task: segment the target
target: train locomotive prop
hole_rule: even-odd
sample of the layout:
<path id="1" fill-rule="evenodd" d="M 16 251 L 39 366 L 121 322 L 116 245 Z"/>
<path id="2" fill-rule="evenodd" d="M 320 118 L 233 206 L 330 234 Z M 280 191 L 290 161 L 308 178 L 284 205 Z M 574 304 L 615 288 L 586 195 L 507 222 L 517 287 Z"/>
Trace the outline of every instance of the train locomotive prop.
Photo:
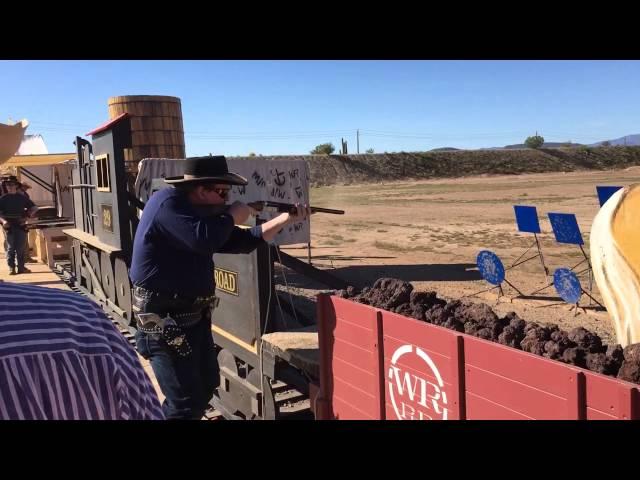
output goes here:
<path id="1" fill-rule="evenodd" d="M 222 381 L 213 405 L 227 418 L 273 418 L 310 415 L 309 386 L 314 382 L 319 390 L 319 372 L 315 326 L 303 323 L 304 315 L 297 315 L 292 305 L 276 291 L 274 279 L 274 261 L 325 284 L 328 289 L 345 288 L 345 284 L 339 279 L 279 250 L 278 245 L 264 245 L 248 255 L 216 254 L 214 275 L 220 300 L 214 315 L 212 333 L 218 350 Z M 125 112 L 89 133 L 92 142 L 76 136 L 77 157 L 71 170 L 75 227 L 63 230 L 71 238 L 72 250 L 70 272 L 77 287 L 101 305 L 125 328 L 132 332 L 136 329 L 132 311 L 132 287 L 128 274 L 134 237 L 139 218 L 139 212 L 150 195 L 159 188 L 169 188 L 161 178 L 181 173 L 182 160 L 164 159 L 143 159 L 133 192 L 125 168 L 125 150 L 131 148 L 130 115 Z M 252 202 L 261 213 L 256 221 L 264 221 L 296 202 L 308 202 L 308 173 L 304 162 L 249 160 L 245 162 L 229 159 L 230 167 L 253 180 L 249 187 L 234 188 L 230 198 L 239 197 Z M 279 233 L 280 243 L 308 243 L 308 225 L 299 224 Z M 315 209 L 326 213 L 341 214 L 339 210 Z M 291 354 L 293 343 L 298 354 Z"/>

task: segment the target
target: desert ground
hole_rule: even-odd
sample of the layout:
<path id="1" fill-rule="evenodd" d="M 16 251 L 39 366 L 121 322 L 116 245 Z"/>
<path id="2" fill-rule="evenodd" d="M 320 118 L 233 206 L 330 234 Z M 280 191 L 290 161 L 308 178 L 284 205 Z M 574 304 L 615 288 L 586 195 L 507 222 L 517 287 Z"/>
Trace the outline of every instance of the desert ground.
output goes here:
<path id="1" fill-rule="evenodd" d="M 313 265 L 326 270 L 356 286 L 370 285 L 379 277 L 392 277 L 411 282 L 416 290 L 433 290 L 446 299 L 457 299 L 491 287 L 479 274 L 476 265 L 477 252 L 486 249 L 496 252 L 507 269 L 535 242 L 533 234 L 518 232 L 512 205 L 531 205 L 537 207 L 542 234 L 538 235 L 545 262 L 551 276 L 556 268 L 573 266 L 585 258 L 577 245 L 557 244 L 547 216 L 549 212 L 575 213 L 582 233 L 585 253 L 589 256 L 589 236 L 591 224 L 599 209 L 595 185 L 627 185 L 640 182 L 640 166 L 623 170 L 494 176 L 487 175 L 463 178 L 320 187 L 311 189 L 311 205 L 346 210 L 345 216 L 317 214 L 312 217 L 311 238 L 311 258 Z M 582 326 L 598 334 L 607 342 L 615 343 L 613 329 L 606 312 L 592 302 L 591 308 L 574 310 L 560 299 L 552 286 L 530 298 L 514 298 L 518 293 L 506 284 L 502 296 L 495 290 L 479 294 L 469 300 L 487 302 L 500 314 L 514 311 L 527 321 L 557 324 L 564 329 Z M 506 271 L 506 279 L 526 295 L 550 283 L 553 277 L 546 277 L 539 257 Z M 311 300 L 323 287 L 288 273 L 289 290 L 296 297 Z M 283 251 L 302 259 L 307 260 L 307 245 L 283 247 Z M 588 290 L 589 280 L 587 273 L 580 275 L 582 286 Z M 529 258 L 537 253 L 535 246 L 522 259 Z M 580 302 L 589 307 L 590 299 L 584 295 Z M 592 293 L 601 302 L 595 283 Z"/>

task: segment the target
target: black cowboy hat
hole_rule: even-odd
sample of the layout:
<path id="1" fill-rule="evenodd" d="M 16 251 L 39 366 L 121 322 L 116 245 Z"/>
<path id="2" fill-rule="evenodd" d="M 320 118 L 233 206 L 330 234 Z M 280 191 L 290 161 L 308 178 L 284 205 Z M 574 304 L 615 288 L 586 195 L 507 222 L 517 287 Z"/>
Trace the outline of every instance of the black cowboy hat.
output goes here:
<path id="1" fill-rule="evenodd" d="M 239 185 L 248 185 L 247 179 L 237 174 L 228 171 L 226 159 L 224 156 L 205 156 L 203 157 L 189 157 L 185 161 L 184 175 L 176 177 L 169 177 L 165 178 L 165 182 L 171 184 L 176 184 L 190 182 L 198 182 L 209 181 L 222 184 Z"/>
<path id="2" fill-rule="evenodd" d="M 15 175 L 5 175 L 0 178 L 3 184 L 11 184 L 13 183 L 17 185 L 21 185 L 19 181 Z"/>

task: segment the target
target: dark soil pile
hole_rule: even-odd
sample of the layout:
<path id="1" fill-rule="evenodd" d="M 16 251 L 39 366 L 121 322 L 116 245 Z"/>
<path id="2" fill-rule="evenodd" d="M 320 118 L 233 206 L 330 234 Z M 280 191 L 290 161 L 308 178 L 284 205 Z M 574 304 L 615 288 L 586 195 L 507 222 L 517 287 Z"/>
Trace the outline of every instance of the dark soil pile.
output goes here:
<path id="1" fill-rule="evenodd" d="M 360 291 L 351 286 L 336 293 L 340 297 L 407 316 L 419 320 L 514 348 L 631 382 L 640 384 L 640 344 L 630 345 L 623 349 L 620 345 L 605 345 L 597 334 L 581 327 L 575 328 L 568 332 L 560 329 L 557 325 L 540 325 L 534 322 L 527 322 L 512 311 L 501 318 L 487 304 L 456 300 L 448 302 L 437 297 L 436 292 L 416 292 L 410 283 L 398 279 L 388 278 L 380 278 L 370 287 L 365 287 Z"/>

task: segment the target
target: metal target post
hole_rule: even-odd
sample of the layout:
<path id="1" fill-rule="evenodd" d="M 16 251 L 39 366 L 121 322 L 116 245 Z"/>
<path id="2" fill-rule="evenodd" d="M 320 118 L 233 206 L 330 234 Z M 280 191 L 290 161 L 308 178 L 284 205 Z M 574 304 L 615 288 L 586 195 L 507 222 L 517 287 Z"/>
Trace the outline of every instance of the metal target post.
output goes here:
<path id="1" fill-rule="evenodd" d="M 537 235 L 541 232 L 536 206 L 513 205 L 518 231 L 525 233 L 532 233 L 534 236 L 534 241 L 508 268 L 504 269 L 502 280 L 514 289 L 519 294 L 511 299 L 516 298 L 530 298 L 504 277 L 504 273 L 534 259 L 539 258 L 544 272 L 545 280 L 549 274 L 549 270 L 545 263 L 540 242 Z M 500 267 L 503 268 L 499 258 L 493 253 L 485 250 L 486 253 L 481 252 L 478 256 L 478 266 L 481 273 L 480 262 L 489 259 L 488 252 L 492 254 L 491 261 L 496 264 L 500 261 Z M 534 246 L 538 252 L 536 254 L 523 259 Z M 483 275 L 484 278 L 491 283 L 495 283 Z"/>
<path id="2" fill-rule="evenodd" d="M 583 259 L 568 270 L 574 271 L 579 266 L 586 262 L 588 267 L 582 270 L 578 274 L 588 273 L 589 289 L 588 291 L 590 299 L 593 299 L 592 295 L 593 291 L 593 280 L 592 267 L 588 256 L 583 248 L 584 242 L 575 214 L 555 213 L 548 213 L 549 219 L 557 242 L 560 243 L 578 245 L 583 256 Z"/>
<path id="3" fill-rule="evenodd" d="M 549 271 L 545 263 L 540 244 L 537 234 L 541 233 L 536 206 L 513 205 L 517 226 L 519 231 L 525 233 L 533 233 L 534 237 L 534 241 L 521 256 L 516 259 L 509 269 L 514 268 L 526 262 L 539 257 L 544 271 L 545 279 L 549 275 Z M 537 250 L 537 254 L 530 257 L 524 260 L 520 260 L 535 246 Z"/>
<path id="4" fill-rule="evenodd" d="M 520 296 L 523 296 L 522 292 L 505 278 L 505 269 L 503 263 L 496 254 L 488 250 L 484 250 L 478 253 L 476 262 L 481 276 L 488 282 L 494 286 L 484 290 L 462 297 L 472 297 L 498 288 L 499 295 L 496 302 L 499 302 L 500 297 L 505 295 L 502 288 L 502 282 L 506 283 L 512 288 L 519 293 Z"/>
<path id="5" fill-rule="evenodd" d="M 575 272 L 567 268 L 559 268 L 554 273 L 554 282 L 553 284 L 558 294 L 565 302 L 574 305 L 570 310 L 575 310 L 574 316 L 577 315 L 578 309 L 580 306 L 579 302 L 582 295 L 586 295 L 602 308 L 606 308 L 602 304 L 595 299 L 592 295 L 583 289 Z M 586 307 L 582 306 L 582 307 L 586 312 Z"/>

